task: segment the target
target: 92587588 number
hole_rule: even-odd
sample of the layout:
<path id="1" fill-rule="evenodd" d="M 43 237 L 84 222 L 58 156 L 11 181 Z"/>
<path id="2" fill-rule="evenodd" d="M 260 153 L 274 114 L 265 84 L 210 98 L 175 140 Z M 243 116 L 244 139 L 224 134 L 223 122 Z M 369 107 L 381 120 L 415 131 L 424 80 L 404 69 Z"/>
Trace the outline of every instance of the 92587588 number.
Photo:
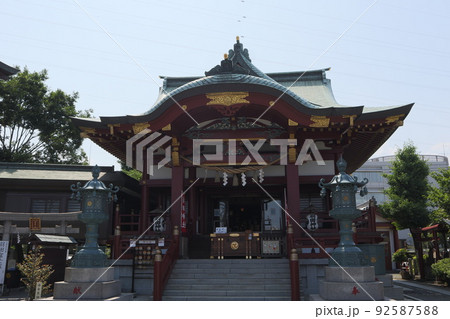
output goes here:
<path id="1" fill-rule="evenodd" d="M 408 316 L 413 315 L 417 316 L 424 315 L 426 316 L 431 315 L 438 315 L 438 306 L 421 306 L 423 305 L 399 306 L 394 305 L 392 306 L 377 306 L 375 310 L 377 315 L 393 316 L 398 315 L 403 315 Z"/>

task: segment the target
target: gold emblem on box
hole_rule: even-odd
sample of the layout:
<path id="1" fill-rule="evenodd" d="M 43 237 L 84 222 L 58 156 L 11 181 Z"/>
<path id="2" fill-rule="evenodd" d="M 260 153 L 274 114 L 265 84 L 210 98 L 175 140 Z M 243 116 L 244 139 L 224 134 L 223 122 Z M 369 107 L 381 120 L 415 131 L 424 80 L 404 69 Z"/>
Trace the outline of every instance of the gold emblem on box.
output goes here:
<path id="1" fill-rule="evenodd" d="M 230 248 L 233 250 L 237 250 L 239 247 L 239 243 L 237 241 L 233 241 L 232 243 L 231 241 Z"/>

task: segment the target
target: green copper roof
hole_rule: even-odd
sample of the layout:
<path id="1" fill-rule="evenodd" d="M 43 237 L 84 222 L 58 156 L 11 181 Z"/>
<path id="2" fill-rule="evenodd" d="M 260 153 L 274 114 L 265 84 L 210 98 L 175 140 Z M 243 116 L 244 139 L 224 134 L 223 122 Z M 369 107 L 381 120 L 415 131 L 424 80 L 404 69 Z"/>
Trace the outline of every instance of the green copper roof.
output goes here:
<path id="1" fill-rule="evenodd" d="M 248 50 L 243 47 L 238 38 L 234 46 L 234 50 L 229 50 L 228 55 L 220 64 L 205 72 L 205 76 L 189 77 L 160 77 L 164 79 L 163 86 L 160 91 L 160 95 L 154 105 L 144 114 L 150 114 L 167 100 L 184 91 L 199 87 L 203 87 L 216 84 L 228 84 L 232 83 L 261 85 L 284 93 L 305 106 L 313 109 L 317 108 L 338 107 L 349 107 L 338 103 L 335 99 L 331 88 L 331 84 L 330 80 L 326 78 L 326 73 L 329 69 L 323 69 L 306 71 L 288 72 L 270 73 L 266 74 L 253 65 L 249 56 Z"/>

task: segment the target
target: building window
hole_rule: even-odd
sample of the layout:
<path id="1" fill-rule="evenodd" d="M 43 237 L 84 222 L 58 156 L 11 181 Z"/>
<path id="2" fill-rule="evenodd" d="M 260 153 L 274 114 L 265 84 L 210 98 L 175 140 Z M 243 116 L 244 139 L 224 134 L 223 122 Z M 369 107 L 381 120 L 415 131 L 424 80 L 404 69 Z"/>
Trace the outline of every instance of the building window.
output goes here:
<path id="1" fill-rule="evenodd" d="M 81 211 L 81 205 L 80 201 L 72 199 L 69 199 L 67 203 L 67 212 L 76 212 Z"/>
<path id="2" fill-rule="evenodd" d="M 31 213 L 59 213 L 61 204 L 60 200 L 54 199 L 32 199 L 31 204 Z"/>

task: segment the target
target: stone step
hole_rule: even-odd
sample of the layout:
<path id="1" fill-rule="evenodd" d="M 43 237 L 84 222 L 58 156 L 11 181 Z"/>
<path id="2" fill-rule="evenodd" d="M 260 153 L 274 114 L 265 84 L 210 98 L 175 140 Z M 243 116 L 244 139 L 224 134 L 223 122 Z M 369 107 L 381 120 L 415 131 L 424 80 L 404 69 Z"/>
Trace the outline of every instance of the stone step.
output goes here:
<path id="1" fill-rule="evenodd" d="M 192 268 L 190 269 L 186 268 L 182 268 L 175 266 L 173 270 L 180 273 L 203 274 L 225 274 L 229 273 L 240 274 L 278 274 L 289 273 L 289 267 L 275 268 L 220 268 L 216 269 L 212 268 L 204 269 Z"/>
<path id="2" fill-rule="evenodd" d="M 245 285 L 256 284 L 268 284 L 267 280 L 263 278 L 261 279 L 247 279 L 243 278 L 225 279 L 218 278 L 201 280 L 193 278 L 179 278 L 175 280 L 171 278 L 168 282 L 167 285 L 174 283 L 188 285 L 203 284 L 207 284 L 212 286 L 215 285 L 226 285 L 241 284 Z M 276 284 L 290 284 L 290 278 L 283 278 L 281 279 L 277 279 Z"/>
<path id="3" fill-rule="evenodd" d="M 209 259 L 199 260 L 178 260 L 175 266 L 163 293 L 163 300 L 196 300 L 201 301 L 214 300 L 218 301 L 223 300 L 290 300 L 290 273 L 288 259 L 227 259 L 223 260 Z"/>
<path id="4" fill-rule="evenodd" d="M 282 289 L 290 291 L 290 284 L 256 284 L 252 283 L 248 284 L 190 284 L 170 283 L 166 285 L 165 290 L 226 290 L 260 290 L 264 291 L 275 290 L 282 290 Z"/>
<path id="5" fill-rule="evenodd" d="M 283 297 L 279 296 L 275 297 L 267 296 L 164 296 L 162 301 L 291 301 L 290 295 L 289 297 Z"/>
<path id="6" fill-rule="evenodd" d="M 164 290 L 164 296 L 266 296 L 268 295 L 273 297 L 282 296 L 290 296 L 290 291 L 282 290 L 259 291 L 259 290 L 250 291 L 240 290 L 210 290 L 206 291 L 202 290 Z"/>
<path id="7" fill-rule="evenodd" d="M 208 278 L 223 279 L 248 278 L 259 279 L 281 279 L 290 278 L 290 274 L 288 273 L 247 273 L 214 273 L 210 274 L 200 273 L 184 273 L 173 272 L 170 278 L 175 278 L 210 279 Z"/>
<path id="8" fill-rule="evenodd" d="M 176 264 L 245 264 L 249 265 L 251 264 L 255 265 L 268 264 L 287 264 L 289 260 L 281 258 L 281 259 L 278 258 L 274 259 L 219 259 L 178 259 Z"/>
<path id="9" fill-rule="evenodd" d="M 266 263 L 262 264 L 245 264 L 239 263 L 233 264 L 213 263 L 185 264 L 177 264 L 176 267 L 180 269 L 262 269 L 285 268 L 289 269 L 289 265 L 285 264 L 270 264 Z"/>

